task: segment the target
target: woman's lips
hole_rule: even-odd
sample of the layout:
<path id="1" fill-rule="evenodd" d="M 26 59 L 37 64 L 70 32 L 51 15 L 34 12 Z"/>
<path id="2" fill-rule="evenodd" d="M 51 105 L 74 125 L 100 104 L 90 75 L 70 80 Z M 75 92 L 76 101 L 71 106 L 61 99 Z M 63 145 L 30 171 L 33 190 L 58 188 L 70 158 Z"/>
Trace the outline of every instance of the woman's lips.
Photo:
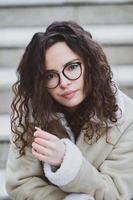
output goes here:
<path id="1" fill-rule="evenodd" d="M 77 91 L 78 90 L 75 90 L 73 91 L 66 92 L 60 96 L 63 96 L 63 98 L 70 99 L 74 96 Z"/>

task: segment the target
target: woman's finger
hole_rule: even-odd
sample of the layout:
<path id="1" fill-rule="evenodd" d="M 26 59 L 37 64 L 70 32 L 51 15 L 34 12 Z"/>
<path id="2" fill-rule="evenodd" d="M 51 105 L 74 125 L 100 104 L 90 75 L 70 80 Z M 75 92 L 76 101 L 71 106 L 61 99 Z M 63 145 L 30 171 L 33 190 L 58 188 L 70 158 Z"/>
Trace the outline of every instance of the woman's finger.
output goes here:
<path id="1" fill-rule="evenodd" d="M 40 145 L 35 142 L 33 142 L 32 145 L 33 149 L 37 152 L 43 155 L 47 156 L 51 156 L 52 153 L 51 150 Z"/>
<path id="2" fill-rule="evenodd" d="M 38 130 L 34 132 L 34 136 L 37 137 L 38 137 L 48 140 L 53 140 L 57 139 L 57 136 L 54 135 L 40 129 L 38 129 Z"/>
<path id="3" fill-rule="evenodd" d="M 36 149 L 32 148 L 32 154 L 39 160 L 47 163 L 48 162 L 48 158 L 44 155 L 41 154 L 34 150 Z"/>
<path id="4" fill-rule="evenodd" d="M 36 142 L 36 143 L 46 148 L 53 149 L 51 150 L 55 149 L 55 143 L 49 140 L 44 139 L 37 137 L 33 140 Z"/>

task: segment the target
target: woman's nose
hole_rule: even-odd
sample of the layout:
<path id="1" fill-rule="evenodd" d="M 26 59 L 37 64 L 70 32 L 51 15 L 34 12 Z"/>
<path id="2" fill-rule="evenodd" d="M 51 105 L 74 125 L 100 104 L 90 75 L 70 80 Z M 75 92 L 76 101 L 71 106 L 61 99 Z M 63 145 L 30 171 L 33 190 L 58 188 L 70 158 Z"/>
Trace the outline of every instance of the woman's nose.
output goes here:
<path id="1" fill-rule="evenodd" d="M 67 78 L 62 74 L 60 74 L 60 87 L 64 87 L 63 88 L 69 85 L 70 83 L 71 85 L 71 80 L 70 80 Z"/>

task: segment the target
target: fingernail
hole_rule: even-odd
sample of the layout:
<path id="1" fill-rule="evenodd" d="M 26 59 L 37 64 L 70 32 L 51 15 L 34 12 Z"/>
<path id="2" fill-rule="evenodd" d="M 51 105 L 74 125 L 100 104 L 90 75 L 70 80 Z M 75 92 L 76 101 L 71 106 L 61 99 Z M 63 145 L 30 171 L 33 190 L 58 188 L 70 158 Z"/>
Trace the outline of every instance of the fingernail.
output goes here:
<path id="1" fill-rule="evenodd" d="M 37 130 L 41 130 L 41 128 L 37 127 L 34 128 Z"/>
<path id="2" fill-rule="evenodd" d="M 34 134 L 34 136 L 37 136 L 37 131 L 35 131 Z"/>

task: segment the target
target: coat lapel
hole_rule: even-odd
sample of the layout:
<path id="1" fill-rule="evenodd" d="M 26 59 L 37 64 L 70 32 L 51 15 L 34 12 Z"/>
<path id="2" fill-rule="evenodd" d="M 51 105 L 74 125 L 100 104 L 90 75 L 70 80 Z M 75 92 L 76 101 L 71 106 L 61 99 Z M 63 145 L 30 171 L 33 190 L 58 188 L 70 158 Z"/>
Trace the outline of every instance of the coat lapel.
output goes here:
<path id="1" fill-rule="evenodd" d="M 122 135 L 117 126 L 113 126 L 109 131 L 108 138 L 108 144 L 106 141 L 106 137 L 105 135 L 100 137 L 100 138 L 97 142 L 93 142 L 92 140 L 92 144 L 88 144 L 90 143 L 84 141 L 84 134 L 86 134 L 82 131 L 76 143 L 77 147 L 78 146 L 82 153 L 85 158 L 97 168 L 102 164 L 105 159 L 107 159 L 108 156 L 112 150 L 114 146 L 118 141 L 121 136 Z"/>

